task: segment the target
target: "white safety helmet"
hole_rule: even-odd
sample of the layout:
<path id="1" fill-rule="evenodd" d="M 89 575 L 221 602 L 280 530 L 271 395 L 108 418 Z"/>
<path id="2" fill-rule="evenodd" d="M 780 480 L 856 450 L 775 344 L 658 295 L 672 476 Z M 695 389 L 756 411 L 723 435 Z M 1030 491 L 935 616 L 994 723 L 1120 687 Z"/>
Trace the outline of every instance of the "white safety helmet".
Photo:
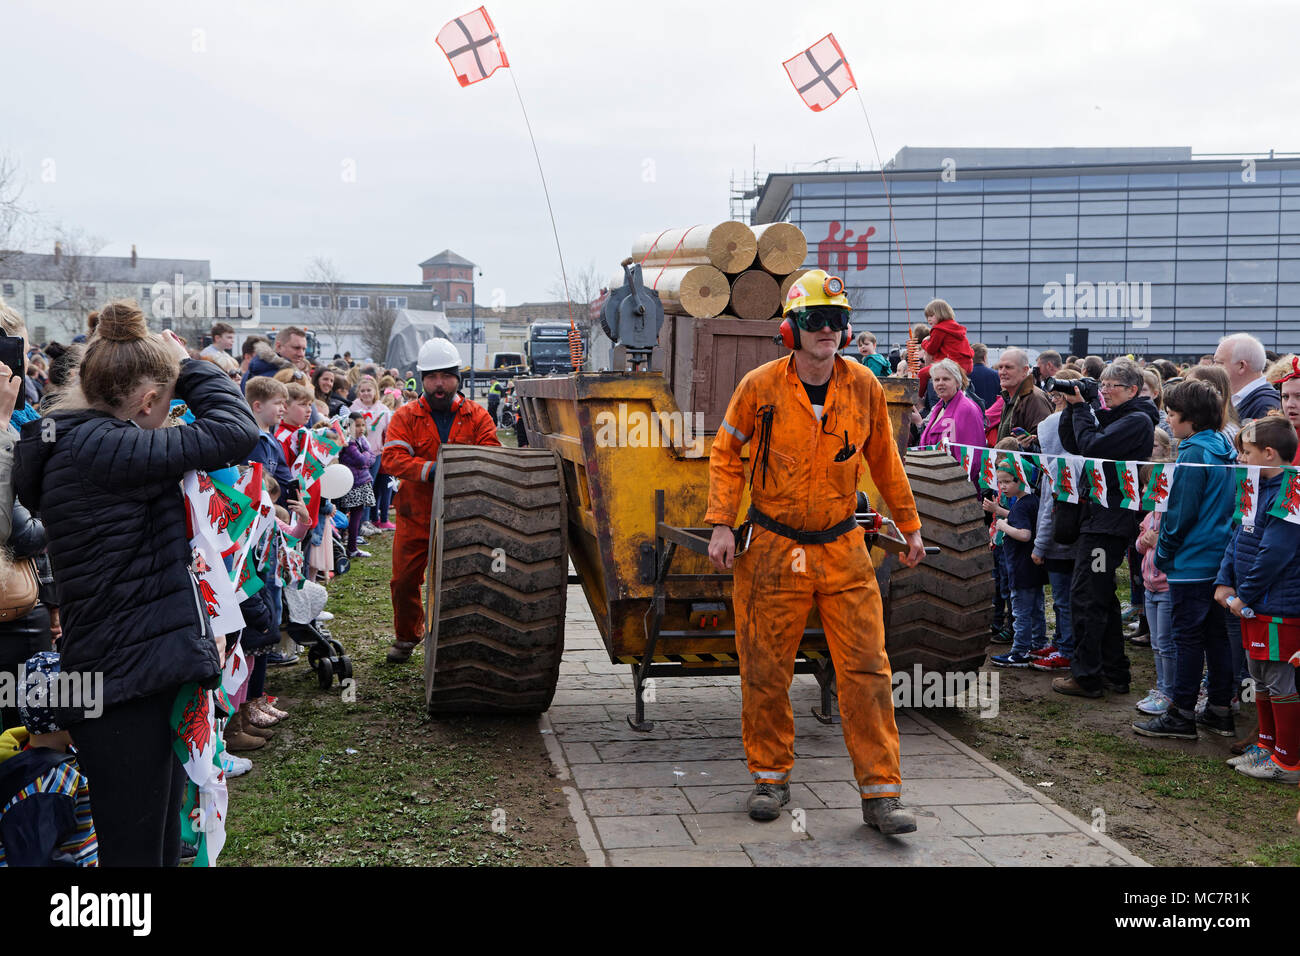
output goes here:
<path id="1" fill-rule="evenodd" d="M 421 376 L 430 372 L 449 369 L 453 369 L 455 374 L 459 377 L 461 364 L 458 350 L 452 342 L 443 338 L 432 338 L 421 345 L 417 360 L 417 370 Z"/>

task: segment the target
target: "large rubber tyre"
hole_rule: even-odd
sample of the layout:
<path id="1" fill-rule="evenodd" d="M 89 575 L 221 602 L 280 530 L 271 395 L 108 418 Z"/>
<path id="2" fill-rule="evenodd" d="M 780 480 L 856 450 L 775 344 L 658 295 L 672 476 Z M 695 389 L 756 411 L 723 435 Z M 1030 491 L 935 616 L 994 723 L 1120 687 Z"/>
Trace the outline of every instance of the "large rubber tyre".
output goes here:
<path id="1" fill-rule="evenodd" d="M 566 507 L 557 455 L 549 450 L 472 446 L 444 446 L 440 453 L 433 490 L 433 516 L 429 581 L 429 629 L 437 644 L 426 641 L 425 667 L 426 701 L 430 713 L 541 713 L 549 707 L 557 684 L 563 645 L 568 570 Z"/>
<path id="2" fill-rule="evenodd" d="M 922 535 L 927 546 L 938 545 L 942 553 L 927 556 L 917 568 L 905 569 L 892 556 L 877 572 L 884 600 L 886 647 L 893 671 L 910 670 L 919 662 L 925 671 L 953 672 L 977 670 L 985 659 L 995 586 L 988 530 L 976 490 L 965 470 L 948 454 L 938 451 L 908 451 L 904 464 L 922 523 Z"/>

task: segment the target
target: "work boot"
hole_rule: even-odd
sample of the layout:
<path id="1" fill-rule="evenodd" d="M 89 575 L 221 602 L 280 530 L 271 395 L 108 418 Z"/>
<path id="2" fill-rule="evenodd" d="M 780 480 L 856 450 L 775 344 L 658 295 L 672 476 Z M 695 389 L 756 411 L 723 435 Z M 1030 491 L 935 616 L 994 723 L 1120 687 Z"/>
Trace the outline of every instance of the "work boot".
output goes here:
<path id="1" fill-rule="evenodd" d="M 1062 677 L 1054 679 L 1051 686 L 1054 691 L 1065 695 L 1083 697 L 1094 699 L 1101 698 L 1103 694 L 1102 688 L 1089 689 L 1082 686 L 1072 677 Z"/>
<path id="2" fill-rule="evenodd" d="M 403 663 L 409 660 L 417 644 L 410 642 L 394 641 L 393 645 L 389 649 L 386 656 L 387 661 L 393 663 Z"/>
<path id="3" fill-rule="evenodd" d="M 780 808 L 790 801 L 790 793 L 789 784 L 758 783 L 747 800 L 747 812 L 751 819 L 758 821 L 769 821 L 777 819 L 780 815 Z"/>
<path id="4" fill-rule="evenodd" d="M 915 832 L 917 828 L 914 814 L 902 806 L 898 798 L 888 797 L 864 799 L 862 811 L 864 823 L 876 829 L 883 834 L 890 835 Z"/>

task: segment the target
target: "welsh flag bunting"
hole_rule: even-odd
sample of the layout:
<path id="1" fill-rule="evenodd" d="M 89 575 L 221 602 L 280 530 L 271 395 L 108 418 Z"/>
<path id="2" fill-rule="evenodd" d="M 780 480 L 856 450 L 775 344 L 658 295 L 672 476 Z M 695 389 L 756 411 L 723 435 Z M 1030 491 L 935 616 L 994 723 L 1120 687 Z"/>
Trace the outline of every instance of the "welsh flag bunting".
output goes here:
<path id="1" fill-rule="evenodd" d="M 249 676 L 249 670 L 246 658 L 239 643 L 235 642 L 232 648 L 228 643 L 225 662 L 223 666 L 221 682 L 221 689 L 228 695 L 236 693 L 240 687 Z"/>
<path id="2" fill-rule="evenodd" d="M 1154 463 L 1141 502 L 1142 510 L 1153 511 L 1157 513 L 1163 513 L 1167 511 L 1169 494 L 1177 465 L 1172 463 Z"/>
<path id="3" fill-rule="evenodd" d="M 254 573 L 254 562 L 249 554 L 242 563 L 236 582 L 237 590 L 246 598 L 251 597 L 263 588 L 265 583 L 261 575 Z"/>
<path id="4" fill-rule="evenodd" d="M 1131 510 L 1140 510 L 1140 496 L 1139 492 L 1140 484 L 1137 463 L 1129 461 L 1116 461 L 1116 471 L 1121 485 L 1121 507 Z"/>
<path id="5" fill-rule="evenodd" d="M 1251 529 L 1255 526 L 1258 510 L 1258 497 L 1260 473 L 1260 466 L 1242 466 L 1235 469 L 1236 484 L 1233 523 L 1241 525 L 1247 529 Z"/>
<path id="6" fill-rule="evenodd" d="M 1107 495 L 1108 489 L 1102 461 L 1089 459 L 1084 462 L 1083 471 L 1084 485 L 1088 495 L 1093 501 L 1104 507 L 1107 507 Z"/>
<path id="7" fill-rule="evenodd" d="M 1075 503 L 1079 502 L 1079 473 L 1078 460 L 1070 456 L 1061 456 L 1056 459 L 1056 480 L 1054 492 L 1057 501 Z"/>
<path id="8" fill-rule="evenodd" d="M 212 535 L 221 555 L 225 556 L 234 552 L 238 540 L 248 529 L 256 515 L 248 496 L 212 478 L 203 471 L 194 471 L 186 474 L 183 483 L 184 493 L 190 504 L 195 521 L 200 519 L 212 529 Z"/>
<path id="9" fill-rule="evenodd" d="M 1285 468 L 1282 475 L 1282 483 L 1274 503 L 1267 512 L 1272 516 L 1294 523 L 1300 523 L 1300 470 L 1293 468 Z"/>
<path id="10" fill-rule="evenodd" d="M 231 635 L 245 626 L 234 586 L 223 557 L 225 550 L 222 543 L 233 551 L 236 546 L 230 534 L 238 529 L 246 529 L 248 522 L 245 516 L 257 515 L 245 496 L 212 479 L 201 471 L 192 471 L 185 474 L 182 482 L 189 515 L 191 557 L 190 570 L 194 576 L 200 599 L 209 615 L 214 633 Z M 243 505 L 226 497 L 227 492 L 243 500 Z"/>
<path id="11" fill-rule="evenodd" d="M 1022 489 L 1032 489 L 1022 458 L 1022 454 L 1017 452 L 1011 452 L 1011 460 L 1016 471 L 1019 484 Z"/>
<path id="12" fill-rule="evenodd" d="M 171 725 L 175 731 L 173 746 L 189 778 L 201 785 L 222 771 L 219 765 L 213 763 L 219 737 L 215 729 L 210 692 L 201 688 L 197 682 L 190 682 L 181 687 L 174 702 L 171 715 Z"/>
<path id="13" fill-rule="evenodd" d="M 986 489 L 996 491 L 997 489 L 995 469 L 995 455 L 991 449 L 980 449 L 979 454 L 979 486 Z"/>
<path id="14" fill-rule="evenodd" d="M 963 469 L 969 474 L 972 470 L 973 464 L 972 448 L 969 446 L 957 446 L 959 459 Z"/>

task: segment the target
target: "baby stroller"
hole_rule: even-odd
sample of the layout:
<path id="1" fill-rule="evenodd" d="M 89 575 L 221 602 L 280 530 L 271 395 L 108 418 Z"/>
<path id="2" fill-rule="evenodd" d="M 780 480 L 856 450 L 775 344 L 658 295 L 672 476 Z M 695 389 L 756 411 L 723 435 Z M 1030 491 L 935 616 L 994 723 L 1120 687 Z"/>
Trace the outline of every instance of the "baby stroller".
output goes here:
<path id="1" fill-rule="evenodd" d="M 301 590 L 290 586 L 284 589 L 284 629 L 295 642 L 308 648 L 308 662 L 317 675 L 318 685 L 322 691 L 330 689 L 336 676 L 341 685 L 353 676 L 352 662 L 340 642 L 332 638 L 328 630 L 317 618 L 324 609 L 328 594 L 324 587 L 314 582 L 305 582 Z"/>

